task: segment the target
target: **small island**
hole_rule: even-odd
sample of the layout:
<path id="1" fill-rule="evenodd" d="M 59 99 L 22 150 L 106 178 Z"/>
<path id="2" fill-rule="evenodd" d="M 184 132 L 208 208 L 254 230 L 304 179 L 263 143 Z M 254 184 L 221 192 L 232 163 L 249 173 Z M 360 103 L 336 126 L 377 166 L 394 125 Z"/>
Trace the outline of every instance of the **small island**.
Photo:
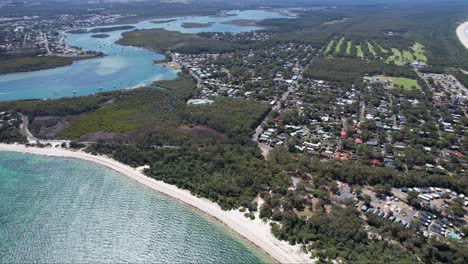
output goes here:
<path id="1" fill-rule="evenodd" d="M 133 29 L 136 27 L 132 26 L 116 26 L 112 27 L 108 27 L 96 28 L 89 30 L 90 33 L 99 33 L 110 32 L 114 31 L 127 30 Z"/>
<path id="2" fill-rule="evenodd" d="M 241 26 L 256 26 L 259 21 L 259 20 L 241 19 L 237 19 L 239 20 L 234 20 L 222 22 L 222 24 L 232 25 Z"/>
<path id="3" fill-rule="evenodd" d="M 185 22 L 180 25 L 184 28 L 204 28 L 212 26 L 214 23 L 215 22 L 201 23 L 189 22 Z"/>
<path id="4" fill-rule="evenodd" d="M 88 33 L 88 30 L 83 28 L 79 28 L 81 29 L 73 29 L 66 31 L 66 33 L 73 34 L 83 34 Z"/>
<path id="5" fill-rule="evenodd" d="M 151 21 L 151 23 L 156 24 L 160 24 L 169 23 L 175 21 L 177 21 L 177 19 L 169 19 L 165 20 L 159 20 Z"/>
<path id="6" fill-rule="evenodd" d="M 90 36 L 93 38 L 107 38 L 111 36 L 108 34 L 95 34 Z"/>

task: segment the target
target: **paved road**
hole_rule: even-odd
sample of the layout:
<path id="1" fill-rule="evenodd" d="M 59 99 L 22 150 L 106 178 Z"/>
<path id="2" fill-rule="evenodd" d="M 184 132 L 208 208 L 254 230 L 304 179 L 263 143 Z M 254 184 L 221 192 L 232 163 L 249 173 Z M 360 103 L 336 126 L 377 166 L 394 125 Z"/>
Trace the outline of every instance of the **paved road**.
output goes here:
<path id="1" fill-rule="evenodd" d="M 287 91 L 284 92 L 281 97 L 281 100 L 278 100 L 274 106 L 273 105 L 272 110 L 278 111 L 281 107 L 281 103 L 286 100 L 290 93 L 294 91 L 294 87 L 293 86 L 289 86 Z M 255 130 L 255 132 L 252 136 L 252 141 L 257 141 L 261 132 L 262 132 L 262 127 L 265 123 L 266 125 L 266 121 L 268 118 L 268 114 L 265 118 L 259 125 Z M 269 149 L 269 147 L 265 145 L 263 148 L 268 147 Z M 259 142 L 259 147 L 262 148 L 262 145 L 261 147 Z"/>

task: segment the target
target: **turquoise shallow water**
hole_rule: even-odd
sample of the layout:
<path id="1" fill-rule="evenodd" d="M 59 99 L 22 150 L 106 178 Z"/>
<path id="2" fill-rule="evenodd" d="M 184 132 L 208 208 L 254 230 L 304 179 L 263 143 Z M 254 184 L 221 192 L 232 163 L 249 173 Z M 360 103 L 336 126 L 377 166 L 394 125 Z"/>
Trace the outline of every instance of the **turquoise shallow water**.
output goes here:
<path id="1" fill-rule="evenodd" d="M 123 46 L 113 43 L 121 37 L 123 31 L 109 32 L 110 37 L 105 39 L 91 38 L 91 34 L 67 34 L 68 41 L 71 46 L 81 47 L 87 50 L 100 51 L 109 55 L 105 57 L 78 61 L 71 65 L 52 69 L 37 71 L 0 75 L 0 101 L 5 101 L 23 99 L 45 99 L 87 95 L 103 91 L 108 91 L 149 84 L 157 80 L 166 80 L 176 78 L 177 72 L 170 68 L 154 64 L 154 60 L 164 58 L 161 54 L 140 48 Z M 246 19 L 287 18 L 275 12 L 256 10 L 254 11 L 233 11 L 228 13 L 232 16 L 220 17 L 205 16 L 201 17 L 185 17 L 169 23 L 159 24 L 143 21 L 132 25 L 138 29 L 161 28 L 189 33 L 208 32 L 241 32 L 261 29 L 257 27 L 245 27 L 223 24 L 221 22 L 233 20 Z M 184 28 L 180 26 L 185 22 L 197 22 L 201 23 L 214 22 L 210 27 L 202 28 Z"/>
<path id="2" fill-rule="evenodd" d="M 96 164 L 71 158 L 58 158 L 0 151 L 0 263 L 18 262 L 23 263 L 65 263 L 92 262 L 121 263 L 125 262 L 136 263 L 256 263 L 269 261 L 256 248 L 240 240 L 237 236 L 193 209 L 141 185 L 116 172 Z"/>

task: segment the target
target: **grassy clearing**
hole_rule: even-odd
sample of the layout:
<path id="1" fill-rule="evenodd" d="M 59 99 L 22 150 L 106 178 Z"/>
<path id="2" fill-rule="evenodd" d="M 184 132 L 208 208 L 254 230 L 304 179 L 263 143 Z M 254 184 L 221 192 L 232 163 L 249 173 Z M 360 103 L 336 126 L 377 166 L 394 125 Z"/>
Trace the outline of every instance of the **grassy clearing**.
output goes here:
<path id="1" fill-rule="evenodd" d="M 349 55 L 351 54 L 352 42 L 353 41 L 348 41 L 347 44 L 346 50 L 346 54 Z"/>
<path id="2" fill-rule="evenodd" d="M 329 54 L 330 53 L 335 41 L 334 39 L 330 41 L 327 46 L 324 53 L 327 54 Z"/>
<path id="3" fill-rule="evenodd" d="M 412 63 L 414 60 L 412 53 L 410 51 L 404 50 L 403 53 L 403 57 L 406 61 L 408 63 Z"/>
<path id="4" fill-rule="evenodd" d="M 424 53 L 425 53 L 424 47 L 421 43 L 417 42 L 415 42 L 415 44 L 410 48 L 412 49 L 414 58 L 419 61 L 426 62 L 427 62 L 427 58 Z"/>
<path id="5" fill-rule="evenodd" d="M 413 79 L 402 77 L 392 77 L 380 75 L 372 77 L 371 76 L 372 81 L 390 81 L 390 86 L 393 87 L 403 87 L 403 88 L 408 90 L 413 89 L 414 86 L 418 89 L 422 88 L 420 86 L 415 79 Z"/>
<path id="6" fill-rule="evenodd" d="M 368 48 L 370 53 L 374 56 L 377 56 L 377 52 L 375 51 L 374 47 L 371 43 L 367 41 Z"/>
<path id="7" fill-rule="evenodd" d="M 401 53 L 398 49 L 394 48 L 391 48 L 392 55 L 387 59 L 387 63 L 389 63 L 393 61 L 396 65 L 402 66 L 404 65 L 403 60 L 402 54 Z"/>
<path id="8" fill-rule="evenodd" d="M 335 53 L 339 53 L 341 50 L 342 45 L 343 47 L 344 40 L 345 38 L 343 37 L 345 36 L 341 37 L 337 44 L 335 48 Z"/>
<path id="9" fill-rule="evenodd" d="M 364 59 L 364 55 L 361 45 L 357 45 L 355 46 L 357 51 L 357 56 L 362 59 L 363 57 Z"/>
<path id="10" fill-rule="evenodd" d="M 304 210 L 300 211 L 295 208 L 293 210 L 296 215 L 300 218 L 305 217 L 310 217 L 314 215 L 314 212 L 310 211 L 311 210 L 309 206 L 306 206 Z"/>
<path id="11" fill-rule="evenodd" d="M 388 54 L 389 51 L 388 50 L 384 48 L 380 45 L 376 43 L 374 43 L 375 45 L 379 47 L 380 51 L 385 54 Z"/>

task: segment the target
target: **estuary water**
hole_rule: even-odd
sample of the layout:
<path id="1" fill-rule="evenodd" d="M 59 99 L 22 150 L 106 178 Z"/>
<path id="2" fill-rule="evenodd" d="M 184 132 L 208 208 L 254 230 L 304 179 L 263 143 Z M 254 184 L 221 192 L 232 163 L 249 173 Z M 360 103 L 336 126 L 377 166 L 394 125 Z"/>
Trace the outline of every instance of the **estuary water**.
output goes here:
<path id="1" fill-rule="evenodd" d="M 112 263 L 263 263 L 271 261 L 251 245 L 244 242 L 224 227 L 198 212 L 168 197 L 162 195 L 112 170 L 90 162 L 69 158 L 60 158 L 10 152 L 0 152 L 0 263 L 93 263 L 97 262 Z"/>
<path id="2" fill-rule="evenodd" d="M 0 75 L 0 101 L 6 101 L 22 99 L 46 99 L 75 96 L 82 96 L 104 91 L 109 91 L 150 84 L 157 80 L 167 80 L 176 78 L 177 74 L 176 70 L 152 63 L 155 60 L 162 59 L 164 55 L 141 48 L 118 45 L 113 43 L 120 38 L 122 33 L 129 30 L 108 32 L 110 38 L 91 38 L 92 33 L 86 34 L 66 34 L 70 45 L 108 54 L 109 56 L 78 61 L 68 66 L 45 70 Z M 236 11 L 227 12 L 227 16 L 217 16 L 183 17 L 167 23 L 151 23 L 155 20 L 144 21 L 131 25 L 138 29 L 163 28 L 169 30 L 174 30 L 186 33 L 211 32 L 241 32 L 262 29 L 258 27 L 229 25 L 221 22 L 243 19 L 253 19 L 258 20 L 270 18 L 288 18 L 280 13 L 258 10 Z M 185 22 L 207 23 L 213 22 L 212 26 L 201 28 L 184 28 L 180 25 Z"/>

